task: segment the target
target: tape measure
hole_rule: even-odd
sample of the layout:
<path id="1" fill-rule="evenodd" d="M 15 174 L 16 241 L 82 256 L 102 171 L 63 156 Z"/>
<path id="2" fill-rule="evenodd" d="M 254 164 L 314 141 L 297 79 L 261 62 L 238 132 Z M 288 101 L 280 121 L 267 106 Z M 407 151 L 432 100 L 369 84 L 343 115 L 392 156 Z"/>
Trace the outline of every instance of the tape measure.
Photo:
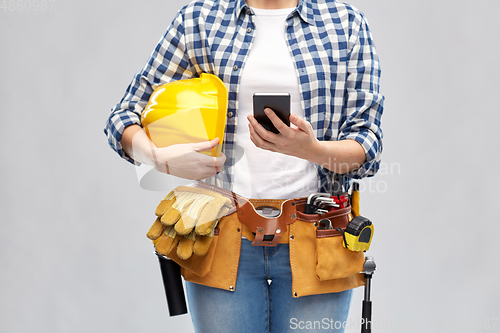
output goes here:
<path id="1" fill-rule="evenodd" d="M 344 247 L 352 251 L 366 251 L 369 249 L 372 238 L 373 237 L 374 229 L 373 223 L 368 219 L 364 217 L 360 216 L 356 216 L 350 222 L 346 228 L 343 234 L 344 238 Z"/>

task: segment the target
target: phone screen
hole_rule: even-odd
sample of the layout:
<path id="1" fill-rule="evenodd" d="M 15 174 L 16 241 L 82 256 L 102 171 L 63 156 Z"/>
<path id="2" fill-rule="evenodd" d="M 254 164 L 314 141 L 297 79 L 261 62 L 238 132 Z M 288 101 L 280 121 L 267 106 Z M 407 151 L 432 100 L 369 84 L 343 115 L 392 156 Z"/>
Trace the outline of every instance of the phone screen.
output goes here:
<path id="1" fill-rule="evenodd" d="M 290 126 L 290 120 L 289 122 L 290 112 L 290 93 L 254 93 L 253 98 L 253 105 L 254 117 L 265 129 L 274 133 L 279 134 L 279 131 L 275 127 L 271 121 L 264 112 L 264 108 L 269 108 L 273 110 L 280 119 L 288 126 Z"/>

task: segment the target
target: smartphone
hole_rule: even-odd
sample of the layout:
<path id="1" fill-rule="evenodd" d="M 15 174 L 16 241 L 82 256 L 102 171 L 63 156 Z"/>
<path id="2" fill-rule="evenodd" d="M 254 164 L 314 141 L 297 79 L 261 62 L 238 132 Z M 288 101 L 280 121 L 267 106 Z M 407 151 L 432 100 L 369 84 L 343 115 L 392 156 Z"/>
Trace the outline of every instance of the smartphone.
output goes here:
<path id="1" fill-rule="evenodd" d="M 267 130 L 277 134 L 279 134 L 279 132 L 268 117 L 264 112 L 264 108 L 269 108 L 273 110 L 278 117 L 288 126 L 290 126 L 290 120 L 289 122 L 290 112 L 290 103 L 291 98 L 289 93 L 254 93 L 253 98 L 253 110 L 255 119 Z"/>

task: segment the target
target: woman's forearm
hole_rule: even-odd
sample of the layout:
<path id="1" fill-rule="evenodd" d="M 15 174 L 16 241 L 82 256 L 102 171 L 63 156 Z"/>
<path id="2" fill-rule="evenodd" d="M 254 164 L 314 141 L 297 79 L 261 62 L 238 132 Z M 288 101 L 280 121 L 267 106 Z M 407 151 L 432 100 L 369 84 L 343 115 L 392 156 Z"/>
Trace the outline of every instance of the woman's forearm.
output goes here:
<path id="1" fill-rule="evenodd" d="M 142 127 L 136 124 L 134 124 L 125 128 L 122 135 L 121 142 L 123 149 L 130 157 L 139 162 L 144 164 L 153 165 L 154 158 L 153 153 L 154 148 L 156 148 L 152 141 L 148 137 L 146 133 Z"/>
<path id="2" fill-rule="evenodd" d="M 333 141 L 317 141 L 309 151 L 307 155 L 303 157 L 309 161 L 317 164 L 327 169 L 339 174 L 344 174 L 354 170 L 362 166 L 366 159 L 366 155 L 364 150 L 360 143 L 354 140 L 346 139 L 347 140 Z"/>

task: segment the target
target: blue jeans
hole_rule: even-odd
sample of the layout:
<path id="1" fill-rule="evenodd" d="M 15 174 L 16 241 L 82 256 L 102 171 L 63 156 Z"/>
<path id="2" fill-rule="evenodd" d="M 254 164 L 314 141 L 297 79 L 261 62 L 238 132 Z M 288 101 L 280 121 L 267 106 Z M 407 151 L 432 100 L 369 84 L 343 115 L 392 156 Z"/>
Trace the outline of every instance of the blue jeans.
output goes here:
<path id="1" fill-rule="evenodd" d="M 289 249 L 288 244 L 279 244 L 275 247 L 268 247 L 252 246 L 250 241 L 243 238 L 236 286 L 233 292 L 192 283 L 186 281 L 186 287 L 189 306 L 195 332 L 200 333 L 210 332 L 219 333 L 259 333 L 270 332 L 274 333 L 289 332 L 323 332 L 327 331 L 344 332 L 342 325 L 347 319 L 352 293 L 352 289 L 343 292 L 308 296 L 297 298 L 292 298 L 292 279 L 289 258 Z"/>

